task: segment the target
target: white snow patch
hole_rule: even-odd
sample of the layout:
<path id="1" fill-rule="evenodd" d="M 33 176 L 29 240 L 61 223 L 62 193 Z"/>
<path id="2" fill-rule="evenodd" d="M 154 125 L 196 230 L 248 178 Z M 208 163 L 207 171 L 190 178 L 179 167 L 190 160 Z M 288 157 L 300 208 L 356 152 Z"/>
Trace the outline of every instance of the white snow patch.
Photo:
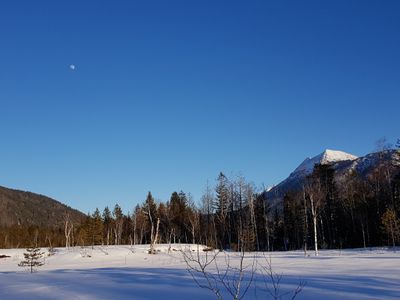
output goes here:
<path id="1" fill-rule="evenodd" d="M 86 249 L 90 257 L 82 257 L 82 249 L 78 247 L 69 249 L 58 248 L 55 255 L 46 257 L 44 266 L 40 267 L 37 273 L 30 274 L 17 265 L 23 256 L 24 249 L 0 249 L 0 255 L 9 255 L 9 258 L 0 259 L 0 299 L 145 299 L 192 299 L 216 299 L 209 290 L 199 289 L 187 272 L 181 251 L 193 251 L 198 248 L 193 245 L 174 245 L 158 245 L 159 254 L 153 255 L 147 254 L 149 245 L 96 247 Z M 260 265 L 265 264 L 265 257 L 270 257 L 274 271 L 283 275 L 281 285 L 283 291 L 291 291 L 302 280 L 306 282 L 303 292 L 295 299 L 400 299 L 400 253 L 389 249 L 373 249 L 331 250 L 322 250 L 319 257 L 305 256 L 302 251 L 262 253 L 246 253 L 246 265 L 255 258 Z M 261 275 L 257 272 L 253 284 L 244 299 L 254 299 L 256 291 L 258 299 L 267 299 Z M 237 253 L 226 253 L 232 266 L 240 261 Z M 217 261 L 220 268 L 226 261 L 226 256 L 220 254 Z M 227 293 L 223 293 L 224 299 L 231 298 Z M 210 266 L 210 271 L 215 271 L 215 266 Z M 205 252 L 200 251 L 200 255 L 204 257 Z"/>
<path id="2" fill-rule="evenodd" d="M 311 173 L 313 169 L 316 164 L 325 164 L 349 160 L 354 160 L 358 158 L 358 157 L 348 153 L 342 151 L 332 150 L 327 149 L 322 153 L 312 158 L 307 158 L 297 167 L 293 173 L 305 172 L 306 173 Z"/>

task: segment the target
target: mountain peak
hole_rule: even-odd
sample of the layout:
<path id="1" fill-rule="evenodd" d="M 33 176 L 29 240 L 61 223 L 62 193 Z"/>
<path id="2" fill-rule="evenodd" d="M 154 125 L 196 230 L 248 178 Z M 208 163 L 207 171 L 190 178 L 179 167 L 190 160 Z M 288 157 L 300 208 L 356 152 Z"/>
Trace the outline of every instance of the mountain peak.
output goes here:
<path id="1" fill-rule="evenodd" d="M 336 162 L 338 161 L 353 160 L 354 160 L 358 158 L 358 157 L 348 153 L 342 151 L 327 149 L 322 153 L 320 154 L 321 158 L 320 164 Z"/>
<path id="2" fill-rule="evenodd" d="M 377 167 L 384 166 L 393 170 L 388 173 L 396 174 L 400 168 L 400 151 L 396 150 L 387 150 L 368 154 L 362 157 L 358 157 L 345 152 L 328 149 L 314 157 L 305 159 L 287 178 L 270 189 L 265 191 L 265 199 L 268 199 L 272 205 L 281 205 L 285 194 L 289 191 L 301 191 L 307 179 L 307 176 L 312 173 L 315 164 L 327 164 L 332 163 L 335 171 L 335 179 L 338 183 L 346 179 L 346 175 L 353 171 L 363 180 L 367 180 L 367 178 Z"/>
<path id="3" fill-rule="evenodd" d="M 358 158 L 358 157 L 348 153 L 342 151 L 327 149 L 325 151 L 318 155 L 312 158 L 307 158 L 295 169 L 294 173 L 303 172 L 307 173 L 311 173 L 316 163 L 317 164 L 327 164 L 336 162 L 341 161 L 354 160 Z"/>

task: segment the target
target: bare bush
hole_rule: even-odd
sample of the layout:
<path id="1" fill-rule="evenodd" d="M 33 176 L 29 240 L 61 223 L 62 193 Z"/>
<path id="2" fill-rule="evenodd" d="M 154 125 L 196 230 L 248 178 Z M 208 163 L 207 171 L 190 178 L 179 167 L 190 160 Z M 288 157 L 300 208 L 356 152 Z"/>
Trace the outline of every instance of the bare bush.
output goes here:
<path id="1" fill-rule="evenodd" d="M 301 293 L 306 283 L 301 281 L 294 290 L 288 291 L 281 291 L 281 284 L 283 275 L 273 271 L 271 259 L 264 256 L 263 262 L 258 261 L 254 255 L 250 255 L 246 256 L 244 251 L 229 254 L 223 251 L 201 251 L 197 245 L 197 251 L 181 251 L 188 271 L 195 283 L 201 288 L 209 290 L 214 293 L 217 299 L 222 300 L 225 293 L 229 294 L 230 298 L 234 300 L 238 300 L 243 299 L 248 292 L 253 283 L 254 285 L 255 293 L 259 287 L 267 294 L 268 299 L 280 300 L 285 299 L 295 299 L 299 293 Z M 261 287 L 254 283 L 256 274 L 262 281 Z M 238 261 L 230 259 L 232 255 L 238 255 Z M 217 259 L 223 255 L 223 259 Z"/>
<path id="2" fill-rule="evenodd" d="M 294 300 L 297 296 L 303 289 L 306 283 L 301 280 L 295 289 L 290 291 L 285 291 L 287 292 L 281 290 L 281 284 L 283 277 L 283 273 L 277 273 L 273 270 L 272 265 L 272 261 L 271 257 L 264 256 L 264 259 L 262 264 L 259 262 L 257 263 L 258 269 L 262 275 L 263 284 L 264 284 L 263 290 L 267 292 L 270 297 L 275 300 L 288 299 Z"/>
<path id="3" fill-rule="evenodd" d="M 187 269 L 193 279 L 200 288 L 208 289 L 214 293 L 217 299 L 223 299 L 222 291 L 226 292 L 235 300 L 243 299 L 252 284 L 255 271 L 255 260 L 253 256 L 250 260 L 250 263 L 247 263 L 246 257 L 244 252 L 240 252 L 239 257 L 239 262 L 237 265 L 233 264 L 230 258 L 230 255 L 222 251 L 204 251 L 202 253 L 197 245 L 197 251 L 182 251 L 183 257 L 187 267 Z M 222 263 L 217 261 L 218 256 L 223 255 L 224 262 Z M 209 269 L 214 268 L 214 272 Z"/>

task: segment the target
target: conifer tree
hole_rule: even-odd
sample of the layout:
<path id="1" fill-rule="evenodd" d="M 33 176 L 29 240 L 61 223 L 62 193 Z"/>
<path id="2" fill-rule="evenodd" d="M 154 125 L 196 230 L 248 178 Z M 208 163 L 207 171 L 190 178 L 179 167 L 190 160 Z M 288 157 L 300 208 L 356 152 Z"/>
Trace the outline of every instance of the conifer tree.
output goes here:
<path id="1" fill-rule="evenodd" d="M 24 254 L 24 260 L 19 263 L 18 266 L 23 267 L 29 267 L 30 271 L 30 273 L 33 273 L 36 269 L 38 267 L 44 265 L 43 261 L 40 260 L 43 256 L 44 253 L 40 251 L 40 248 L 33 247 L 31 248 L 27 248 L 25 253 Z"/>
<path id="2" fill-rule="evenodd" d="M 96 208 L 96 209 L 92 216 L 91 225 L 91 238 L 92 246 L 98 244 L 102 244 L 103 240 L 103 221 L 98 208 Z"/>
<path id="3" fill-rule="evenodd" d="M 170 204 L 169 208 L 170 212 L 171 224 L 174 234 L 180 242 L 185 239 L 186 222 L 187 216 L 186 212 L 187 204 L 187 198 L 184 192 L 182 191 L 178 194 L 177 192 L 173 192 L 170 199 Z"/>
<path id="4" fill-rule="evenodd" d="M 150 213 L 152 218 L 154 219 L 156 214 L 157 208 L 157 204 L 156 204 L 151 192 L 149 190 L 147 197 L 143 206 L 143 209 L 145 209 L 147 213 Z"/>
<path id="5" fill-rule="evenodd" d="M 228 180 L 226 176 L 221 172 L 220 173 L 217 179 L 216 194 L 216 200 L 217 200 L 215 205 L 216 207 L 216 211 L 217 215 L 226 215 L 226 214 L 228 210 L 228 202 L 229 198 L 228 194 L 229 194 L 228 184 Z"/>
<path id="6" fill-rule="evenodd" d="M 226 248 L 228 241 L 227 236 L 227 221 L 229 205 L 229 193 L 228 180 L 226 176 L 221 172 L 220 173 L 217 179 L 216 194 L 216 201 L 215 205 L 216 211 L 216 222 L 217 234 L 219 235 L 218 240 L 220 244 L 221 248 Z"/>

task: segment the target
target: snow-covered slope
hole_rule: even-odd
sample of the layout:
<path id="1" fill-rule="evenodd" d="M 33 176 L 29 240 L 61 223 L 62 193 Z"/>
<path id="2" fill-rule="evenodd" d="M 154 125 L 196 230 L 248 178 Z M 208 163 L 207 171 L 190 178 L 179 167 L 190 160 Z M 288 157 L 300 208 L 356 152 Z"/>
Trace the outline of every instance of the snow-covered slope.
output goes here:
<path id="1" fill-rule="evenodd" d="M 356 160 L 358 157 L 348 153 L 342 151 L 332 150 L 326 149 L 328 150 L 326 150 L 320 154 L 312 158 L 307 158 L 297 167 L 293 173 L 297 173 L 302 172 L 311 173 L 313 169 L 316 164 L 327 164 L 336 162 L 341 161 L 347 161 Z"/>
<path id="2" fill-rule="evenodd" d="M 312 173 L 313 169 L 316 164 L 331 164 L 335 171 L 336 179 L 340 180 L 346 174 L 351 171 L 356 171 L 360 176 L 365 177 L 375 168 L 380 165 L 385 164 L 389 165 L 395 168 L 400 168 L 400 152 L 395 150 L 387 150 L 366 155 L 362 157 L 358 157 L 342 151 L 330 150 L 326 150 L 315 157 L 306 159 L 283 181 L 269 190 L 265 191 L 264 196 L 266 200 L 273 204 L 280 204 L 285 193 L 291 190 L 295 191 L 301 189 L 307 176 Z"/>

